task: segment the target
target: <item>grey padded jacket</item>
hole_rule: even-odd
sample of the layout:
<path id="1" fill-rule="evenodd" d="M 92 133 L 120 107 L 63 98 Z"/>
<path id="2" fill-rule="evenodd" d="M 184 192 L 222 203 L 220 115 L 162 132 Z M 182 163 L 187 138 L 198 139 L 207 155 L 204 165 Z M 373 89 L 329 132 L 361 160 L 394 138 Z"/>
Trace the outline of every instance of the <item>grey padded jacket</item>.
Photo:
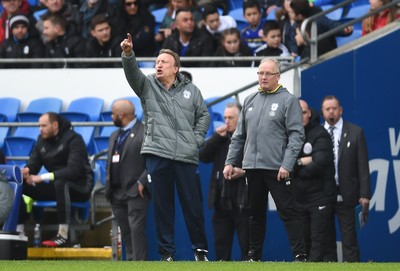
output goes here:
<path id="1" fill-rule="evenodd" d="M 210 118 L 207 107 L 200 91 L 187 77 L 179 73 L 177 75 L 177 80 L 168 91 L 161 82 L 156 78 L 155 73 L 145 76 L 138 65 L 134 54 L 128 57 L 122 52 L 122 62 L 126 78 L 129 84 L 133 90 L 141 100 L 144 114 L 145 130 L 145 135 L 141 153 L 144 154 L 150 154 L 169 159 L 194 164 L 198 164 L 199 158 L 199 147 L 203 145 L 205 140 L 205 135 L 208 129 Z"/>

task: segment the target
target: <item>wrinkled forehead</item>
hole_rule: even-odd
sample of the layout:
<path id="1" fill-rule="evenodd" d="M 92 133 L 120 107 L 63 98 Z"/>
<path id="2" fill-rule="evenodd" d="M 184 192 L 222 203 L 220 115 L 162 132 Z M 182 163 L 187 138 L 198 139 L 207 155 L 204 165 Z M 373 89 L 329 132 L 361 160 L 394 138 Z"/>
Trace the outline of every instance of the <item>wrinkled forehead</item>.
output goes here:
<path id="1" fill-rule="evenodd" d="M 278 69 L 278 68 L 274 62 L 269 60 L 266 60 L 262 62 L 259 66 L 259 70 L 262 71 L 267 71 L 272 73 L 279 72 Z"/>
<path id="2" fill-rule="evenodd" d="M 174 57 L 171 55 L 167 53 L 163 53 L 161 54 L 157 57 L 156 62 L 163 61 L 161 62 L 175 64 L 174 61 Z"/>

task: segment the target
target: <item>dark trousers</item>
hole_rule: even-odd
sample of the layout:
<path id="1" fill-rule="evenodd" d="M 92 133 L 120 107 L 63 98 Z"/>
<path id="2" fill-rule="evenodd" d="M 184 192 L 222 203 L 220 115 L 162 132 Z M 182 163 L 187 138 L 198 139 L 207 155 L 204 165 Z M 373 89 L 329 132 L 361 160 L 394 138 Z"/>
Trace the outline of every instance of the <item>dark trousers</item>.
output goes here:
<path id="1" fill-rule="evenodd" d="M 215 209 L 212 220 L 213 226 L 215 244 L 216 258 L 217 261 L 230 261 L 234 235 L 235 231 L 237 235 L 241 252 L 241 257 L 243 261 L 247 258 L 249 242 L 249 216 L 247 212 L 238 209 L 230 210 L 225 210 Z"/>
<path id="2" fill-rule="evenodd" d="M 332 205 L 325 205 L 321 206 L 300 207 L 300 214 L 303 220 L 304 230 L 304 237 L 306 244 L 306 252 L 309 261 L 315 262 L 319 262 L 323 261 L 326 253 L 325 250 L 327 245 L 329 224 L 329 217 L 332 211 Z"/>
<path id="3" fill-rule="evenodd" d="M 146 221 L 149 203 L 149 197 L 146 192 L 144 198 L 138 196 L 138 197 L 120 200 L 113 196 L 112 195 L 111 204 L 112 210 L 121 231 L 121 238 L 125 245 L 126 249 L 126 259 L 136 261 L 147 260 L 147 249 L 146 226 Z"/>
<path id="4" fill-rule="evenodd" d="M 56 181 L 42 182 L 33 186 L 29 185 L 24 182 L 23 187 L 23 194 L 28 196 L 35 200 L 46 201 L 57 201 L 57 215 L 59 224 L 70 224 L 71 216 L 71 209 L 66 204 L 66 200 L 69 196 L 69 201 L 83 202 L 89 200 L 91 193 L 91 187 L 87 186 L 82 186 L 73 182 L 59 179 L 54 180 Z M 20 225 L 28 219 L 28 215 L 26 209 L 26 205 L 21 198 L 21 206 L 19 220 Z"/>
<path id="5" fill-rule="evenodd" d="M 146 162 L 147 171 L 150 176 L 151 193 L 153 198 L 155 219 L 159 250 L 160 254 L 167 252 L 174 255 L 175 251 L 174 236 L 175 208 L 175 185 L 177 191 L 184 217 L 191 241 L 193 250 L 200 249 L 207 250 L 207 242 L 205 232 L 202 191 L 201 188 L 200 178 L 197 171 L 198 165 L 186 163 L 171 160 L 152 155 L 146 155 Z"/>
<path id="6" fill-rule="evenodd" d="M 340 232 L 342 240 L 343 258 L 343 262 L 360 262 L 360 257 L 355 222 L 355 208 L 353 207 L 345 206 L 342 202 L 338 202 L 334 204 L 333 209 L 329 222 L 329 229 L 327 250 L 327 254 L 324 261 L 337 261 L 336 231 L 335 222 L 335 214 L 338 220 Z"/>
<path id="7" fill-rule="evenodd" d="M 301 254 L 305 254 L 305 243 L 303 237 L 303 227 L 301 218 L 296 207 L 295 198 L 293 192 L 293 185 L 289 182 L 277 180 L 277 171 L 271 170 L 253 169 L 255 170 L 246 170 L 246 174 L 248 179 L 248 183 L 250 203 L 250 236 L 249 257 L 256 260 L 261 260 L 266 228 L 266 217 L 268 194 L 270 192 L 276 204 L 278 213 L 284 223 L 291 247 L 294 256 Z"/>

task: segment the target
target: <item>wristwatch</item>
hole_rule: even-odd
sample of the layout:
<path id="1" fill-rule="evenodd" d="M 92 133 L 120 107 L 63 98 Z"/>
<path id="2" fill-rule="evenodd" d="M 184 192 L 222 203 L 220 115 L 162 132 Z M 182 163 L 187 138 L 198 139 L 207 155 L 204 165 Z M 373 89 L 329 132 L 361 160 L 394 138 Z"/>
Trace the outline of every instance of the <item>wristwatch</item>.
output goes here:
<path id="1" fill-rule="evenodd" d="M 297 164 L 298 166 L 302 166 L 302 162 L 300 158 L 298 159 L 297 160 Z"/>

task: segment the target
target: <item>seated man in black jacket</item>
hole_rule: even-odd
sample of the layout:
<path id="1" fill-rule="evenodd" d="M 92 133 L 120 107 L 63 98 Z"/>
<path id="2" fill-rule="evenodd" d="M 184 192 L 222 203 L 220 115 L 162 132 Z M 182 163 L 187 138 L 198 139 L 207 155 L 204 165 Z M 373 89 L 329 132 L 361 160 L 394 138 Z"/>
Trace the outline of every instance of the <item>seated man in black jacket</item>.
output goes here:
<path id="1" fill-rule="evenodd" d="M 59 227 L 57 235 L 53 239 L 41 242 L 43 246 L 52 247 L 59 247 L 66 246 L 68 242 L 68 230 L 70 222 L 70 211 L 66 205 L 66 197 L 69 196 L 71 201 L 87 201 L 90 197 L 93 184 L 93 177 L 91 168 L 88 159 L 87 151 L 82 137 L 71 129 L 71 123 L 54 112 L 49 112 L 42 115 L 39 119 L 39 124 L 40 134 L 28 161 L 25 168 L 22 169 L 24 179 L 23 190 L 23 194 L 35 199 L 33 200 L 57 201 L 57 212 Z M 25 204 L 21 204 L 19 224 L 16 230 L 23 231 L 23 224 L 27 218 L 27 214 L 24 208 Z M 39 174 L 43 166 L 49 173 Z M 69 188 L 69 194 L 64 190 Z"/>
<path id="2" fill-rule="evenodd" d="M 161 49 L 169 49 L 177 53 L 179 56 L 184 57 L 213 56 L 214 54 L 213 42 L 212 39 L 202 32 L 196 27 L 191 9 L 187 8 L 177 10 L 175 19 L 176 28 L 173 32 L 164 42 Z M 207 66 L 210 64 L 207 62 L 182 62 L 182 66 L 191 67 Z"/>

